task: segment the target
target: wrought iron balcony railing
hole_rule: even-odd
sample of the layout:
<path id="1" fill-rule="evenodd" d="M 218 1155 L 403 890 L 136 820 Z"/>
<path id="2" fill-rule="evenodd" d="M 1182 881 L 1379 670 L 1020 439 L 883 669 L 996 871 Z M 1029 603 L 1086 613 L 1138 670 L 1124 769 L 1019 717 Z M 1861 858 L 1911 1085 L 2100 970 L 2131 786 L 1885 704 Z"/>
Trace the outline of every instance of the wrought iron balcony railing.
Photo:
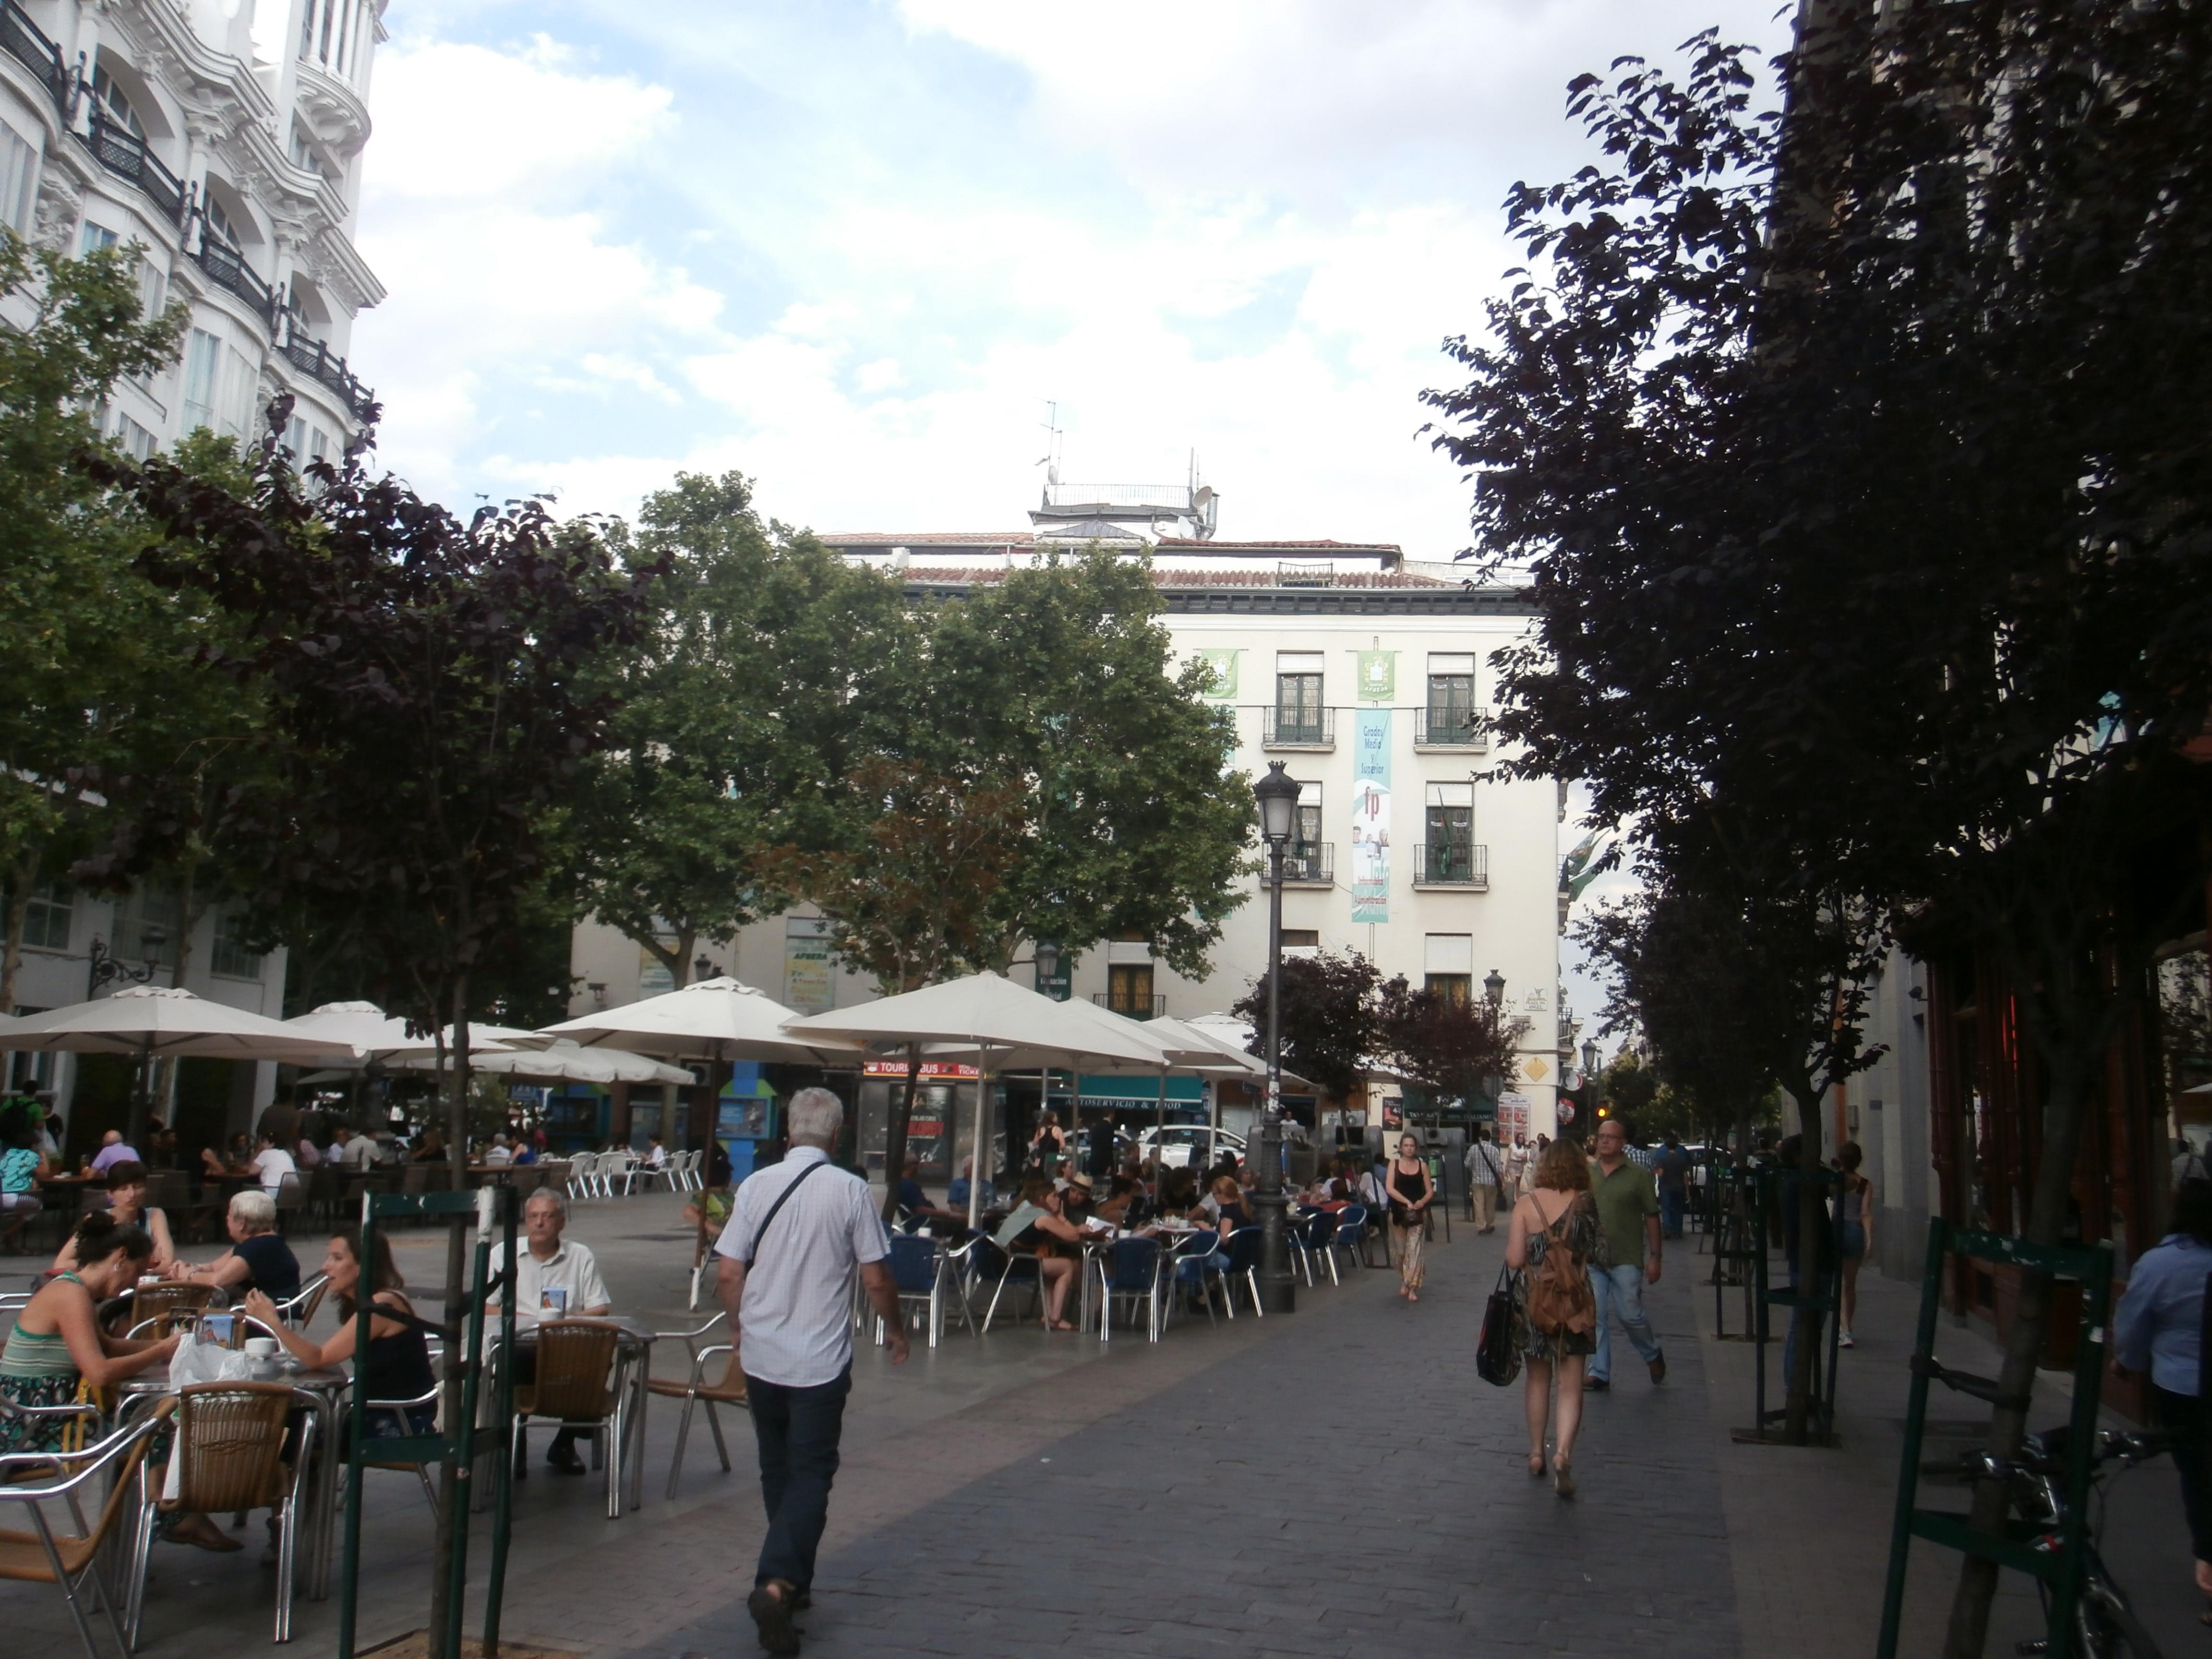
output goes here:
<path id="1" fill-rule="evenodd" d="M 186 193 L 182 181 L 149 150 L 144 139 L 117 124 L 95 105 L 89 114 L 88 132 L 81 139 L 105 170 L 137 185 L 172 222 L 182 227 L 186 216 Z"/>
<path id="2" fill-rule="evenodd" d="M 1283 861 L 1283 880 L 1286 885 L 1329 886 L 1334 884 L 1334 843 L 1293 843 L 1286 849 Z"/>
<path id="3" fill-rule="evenodd" d="M 44 33 L 16 0 L 6 0 L 0 7 L 0 47 L 25 64 L 45 86 L 58 111 L 66 117 L 70 99 L 69 76 L 58 46 Z"/>
<path id="4" fill-rule="evenodd" d="M 1439 843 L 1425 843 L 1416 846 L 1416 885 L 1463 888 L 1486 891 L 1489 884 L 1486 845 L 1455 841 Z"/>
<path id="5" fill-rule="evenodd" d="M 1133 1019 L 1146 1020 L 1164 1015 L 1166 1001 L 1164 994 L 1139 994 L 1131 995 L 1110 992 L 1092 994 L 1092 1000 L 1095 1005 Z"/>
<path id="6" fill-rule="evenodd" d="M 1273 706 L 1263 709 L 1262 748 L 1274 749 L 1330 750 L 1335 746 L 1334 708 Z"/>
<path id="7" fill-rule="evenodd" d="M 1423 747 L 1485 751 L 1489 748 L 1488 710 L 1485 708 L 1457 703 L 1431 703 L 1425 708 L 1419 740 Z"/>

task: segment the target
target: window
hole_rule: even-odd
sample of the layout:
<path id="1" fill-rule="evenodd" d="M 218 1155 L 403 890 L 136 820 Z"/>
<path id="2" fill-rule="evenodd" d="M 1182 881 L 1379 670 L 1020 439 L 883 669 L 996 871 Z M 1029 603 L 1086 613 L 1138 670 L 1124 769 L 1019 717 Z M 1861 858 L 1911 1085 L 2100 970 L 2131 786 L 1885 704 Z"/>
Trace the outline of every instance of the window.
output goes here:
<path id="1" fill-rule="evenodd" d="M 134 459 L 142 461 L 150 457 L 155 446 L 154 434 L 127 415 L 118 412 L 115 420 L 113 436 L 117 443 Z"/>
<path id="2" fill-rule="evenodd" d="M 185 358 L 182 414 L 185 431 L 214 426 L 217 372 L 221 362 L 222 343 L 213 334 L 196 327 L 191 331 Z"/>
<path id="3" fill-rule="evenodd" d="M 1429 992 L 1441 994 L 1447 1002 L 1455 1007 L 1466 1007 L 1471 1000 L 1473 981 L 1471 974 L 1462 973 L 1431 973 L 1425 976 L 1424 988 Z"/>
<path id="4" fill-rule="evenodd" d="M 117 905 L 112 951 L 118 957 L 167 967 L 173 967 L 181 929 L 180 908 L 173 896 L 160 889 L 139 888 Z"/>
<path id="5" fill-rule="evenodd" d="M 1429 784 L 1425 788 L 1424 851 L 1421 861 L 1423 879 L 1431 883 L 1460 883 L 1472 879 L 1474 854 L 1473 787 L 1471 783 Z"/>
<path id="6" fill-rule="evenodd" d="M 207 233 L 235 253 L 240 249 L 240 240 L 228 212 L 211 191 L 203 191 L 202 207 Z"/>
<path id="7" fill-rule="evenodd" d="M 1431 654 L 1428 665 L 1425 741 L 1431 744 L 1470 743 L 1474 736 L 1474 659 L 1472 655 Z"/>
<path id="8" fill-rule="evenodd" d="M 131 100 L 102 63 L 95 65 L 93 78 L 93 95 L 100 112 L 116 126 L 143 140 L 145 137 L 145 129 Z"/>
<path id="9" fill-rule="evenodd" d="M 1149 963 L 1116 963 L 1109 965 L 1107 1006 L 1112 1012 L 1139 1018 L 1150 1018 L 1154 1012 L 1153 966 Z"/>
<path id="10" fill-rule="evenodd" d="M 1296 950 L 1309 950 L 1318 951 L 1321 943 L 1319 931 L 1316 929 L 1286 929 L 1282 930 L 1281 937 L 1283 948 L 1286 951 Z"/>
<path id="11" fill-rule="evenodd" d="M 47 882 L 33 886 L 27 912 L 23 939 L 25 947 L 65 952 L 70 949 L 74 902 L 73 893 L 60 882 Z"/>
<path id="12" fill-rule="evenodd" d="M 0 219 L 20 234 L 27 236 L 32 228 L 38 175 L 39 152 L 10 128 L 0 123 Z"/>
<path id="13" fill-rule="evenodd" d="M 1322 837 L 1322 785 L 1318 782 L 1300 781 L 1299 796 L 1293 827 L 1291 851 L 1294 855 L 1310 851 L 1320 844 Z"/>
<path id="14" fill-rule="evenodd" d="M 82 226 L 80 255 L 117 245 L 119 240 L 118 233 L 88 221 Z"/>
<path id="15" fill-rule="evenodd" d="M 149 259 L 142 259 L 138 268 L 140 301 L 144 315 L 149 319 L 159 315 L 166 300 L 166 277 L 164 272 Z"/>
<path id="16" fill-rule="evenodd" d="M 1321 653 L 1279 653 L 1278 660 L 1275 734 L 1279 742 L 1320 742 L 1323 730 L 1323 658 Z"/>
<path id="17" fill-rule="evenodd" d="M 225 347 L 222 384 L 217 406 L 221 429 L 227 434 L 244 440 L 248 437 L 258 422 L 258 368 L 234 347 Z"/>
<path id="18" fill-rule="evenodd" d="M 225 911 L 218 915 L 210 962 L 210 971 L 216 976 L 258 981 L 263 972 L 264 957 L 261 952 L 249 949 L 239 940 L 239 919 L 234 912 Z"/>

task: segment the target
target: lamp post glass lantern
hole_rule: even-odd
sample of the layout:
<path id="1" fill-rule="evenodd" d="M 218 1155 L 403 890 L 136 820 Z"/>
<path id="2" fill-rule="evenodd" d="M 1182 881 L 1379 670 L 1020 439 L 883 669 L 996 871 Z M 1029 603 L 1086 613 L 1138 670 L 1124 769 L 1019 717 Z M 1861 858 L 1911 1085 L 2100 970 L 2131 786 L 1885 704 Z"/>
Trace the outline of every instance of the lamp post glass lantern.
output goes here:
<path id="1" fill-rule="evenodd" d="M 1263 1233 L 1259 1292 L 1261 1310 L 1270 1314 L 1294 1311 L 1295 1285 L 1286 1248 L 1280 1079 L 1280 991 L 1284 862 L 1300 792 L 1298 784 L 1287 777 L 1282 763 L 1277 761 L 1255 786 L 1262 835 L 1267 851 L 1267 877 L 1269 892 L 1268 975 L 1266 1100 L 1259 1139 L 1260 1166 L 1254 1195 Z"/>

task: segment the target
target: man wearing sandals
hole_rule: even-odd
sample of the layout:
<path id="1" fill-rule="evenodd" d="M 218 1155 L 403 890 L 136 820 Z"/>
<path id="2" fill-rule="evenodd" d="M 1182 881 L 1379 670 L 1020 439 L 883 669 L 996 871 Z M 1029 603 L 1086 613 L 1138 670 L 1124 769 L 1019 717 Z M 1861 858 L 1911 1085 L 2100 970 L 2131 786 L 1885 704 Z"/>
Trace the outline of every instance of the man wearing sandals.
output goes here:
<path id="1" fill-rule="evenodd" d="M 793 1096 L 787 1115 L 792 1149 L 781 1161 L 756 1172 L 738 1188 L 732 1216 L 718 1243 L 718 1290 L 736 1345 L 731 1370 L 744 1375 L 757 1437 L 767 1527 L 747 1607 L 768 1653 L 787 1656 L 801 1651 L 793 1615 L 807 1606 L 838 1455 L 844 1406 L 851 1387 L 852 1348 L 849 1286 L 856 1267 L 869 1302 L 884 1323 L 891 1362 L 903 1364 L 908 1350 L 894 1279 L 886 1264 L 888 1242 L 865 1181 L 828 1164 L 843 1119 L 842 1103 L 826 1089 L 807 1088 Z"/>

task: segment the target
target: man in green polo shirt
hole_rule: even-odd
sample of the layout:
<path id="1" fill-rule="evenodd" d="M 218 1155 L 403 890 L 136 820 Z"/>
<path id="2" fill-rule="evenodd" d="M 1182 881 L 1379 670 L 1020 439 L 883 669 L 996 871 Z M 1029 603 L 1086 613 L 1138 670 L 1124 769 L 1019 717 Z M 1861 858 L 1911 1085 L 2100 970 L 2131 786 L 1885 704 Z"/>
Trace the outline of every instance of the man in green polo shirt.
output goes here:
<path id="1" fill-rule="evenodd" d="M 1662 1267 L 1660 1207 L 1651 1171 L 1626 1157 L 1627 1136 L 1624 1126 L 1616 1120 L 1601 1123 L 1596 1133 L 1596 1156 L 1590 1169 L 1593 1193 L 1612 1265 L 1602 1268 L 1593 1263 L 1589 1271 L 1597 1310 L 1597 1347 L 1586 1372 L 1585 1389 L 1600 1392 L 1609 1388 L 1612 1319 L 1616 1316 L 1656 1383 L 1666 1376 L 1666 1359 L 1642 1307 L 1644 1285 L 1659 1281 Z"/>

